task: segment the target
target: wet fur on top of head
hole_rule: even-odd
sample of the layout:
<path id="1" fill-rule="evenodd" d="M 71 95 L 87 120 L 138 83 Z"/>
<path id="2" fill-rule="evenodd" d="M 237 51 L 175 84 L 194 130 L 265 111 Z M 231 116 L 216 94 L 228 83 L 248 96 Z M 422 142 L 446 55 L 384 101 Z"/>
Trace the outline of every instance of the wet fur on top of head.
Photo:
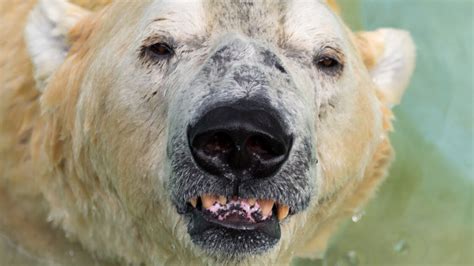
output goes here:
<path id="1" fill-rule="evenodd" d="M 386 41 L 399 33 L 385 30 L 368 34 L 354 34 L 324 5 L 318 1 L 302 4 L 298 2 L 264 2 L 245 1 L 238 6 L 233 2 L 210 1 L 180 2 L 153 1 L 126 3 L 118 1 L 98 12 L 84 15 L 65 37 L 69 44 L 67 57 L 53 71 L 48 68 L 38 84 L 41 94 L 40 101 L 36 100 L 40 93 L 35 90 L 29 72 L 20 97 L 2 90 L 2 104 L 27 102 L 28 109 L 0 109 L 2 144 L 12 139 L 16 146 L 27 133 L 26 148 L 11 154 L 11 165 L 19 165 L 16 158 L 29 154 L 28 164 L 12 168 L 1 162 L 2 185 L 10 173 L 33 170 L 39 174 L 30 190 L 43 195 L 48 206 L 49 219 L 88 249 L 102 257 L 122 260 L 134 264 L 235 263 L 235 258 L 211 254 L 192 243 L 186 229 L 187 219 L 178 214 L 176 208 L 193 193 L 226 191 L 217 181 L 205 178 L 196 171 L 173 167 L 179 160 L 190 160 L 184 143 L 185 127 L 212 105 L 238 98 L 263 97 L 279 110 L 296 138 L 293 155 L 273 186 L 267 184 L 258 189 L 248 188 L 248 197 L 257 193 L 284 201 L 301 211 L 282 224 L 282 236 L 277 245 L 265 253 L 238 259 L 241 264 L 288 263 L 294 255 L 310 257 L 324 251 L 328 238 L 340 220 L 360 208 L 373 193 L 384 177 L 392 157 L 392 150 L 387 135 L 391 128 L 391 105 L 397 103 L 406 83 L 396 84 L 390 88 L 378 86 L 375 78 L 390 73 L 384 57 L 392 56 L 393 49 Z M 314 55 L 330 45 L 344 55 L 344 71 L 338 78 L 317 71 L 312 63 Z M 174 41 L 179 58 L 156 63 L 139 56 L 140 49 L 150 41 Z M 408 52 L 401 56 L 410 74 L 413 69 L 413 44 L 401 42 Z M 231 56 L 220 61 L 211 57 L 224 47 L 229 47 Z M 3 144 L 2 154 L 10 153 L 14 146 Z M 33 66 L 36 74 L 42 65 L 33 58 Z M 186 184 L 185 177 L 196 176 L 195 183 Z M 6 117 L 14 117 L 23 122 L 23 127 Z M 29 44 L 30 53 L 36 48 L 33 39 Z M 235 72 L 248 78 L 234 79 Z M 275 66 L 275 62 L 285 69 L 284 73 Z M 402 74 L 407 83 L 410 75 Z M 190 192 L 191 186 L 200 188 Z M 302 183 L 292 182 L 298 178 Z"/>

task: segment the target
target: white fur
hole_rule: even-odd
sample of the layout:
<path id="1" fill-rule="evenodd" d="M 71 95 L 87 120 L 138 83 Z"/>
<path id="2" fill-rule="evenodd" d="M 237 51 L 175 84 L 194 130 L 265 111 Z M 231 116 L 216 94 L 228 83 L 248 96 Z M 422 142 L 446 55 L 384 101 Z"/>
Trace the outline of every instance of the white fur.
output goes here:
<path id="1" fill-rule="evenodd" d="M 404 92 L 407 87 L 415 67 L 415 46 L 411 37 L 407 31 L 385 28 L 377 31 L 383 39 L 383 43 L 385 44 L 383 55 L 378 59 L 376 65 L 370 72 L 373 80 L 385 96 L 390 105 L 390 107 L 399 103 Z"/>
<path id="2" fill-rule="evenodd" d="M 338 24 L 338 19 L 331 12 L 326 5 L 318 1 L 291 1 L 289 4 L 286 19 L 286 32 L 288 36 L 288 42 L 295 46 L 311 51 L 320 44 L 321 41 L 331 39 L 341 42 L 344 38 L 344 33 L 341 28 L 334 26 Z"/>
<path id="3" fill-rule="evenodd" d="M 77 6 L 71 4 L 64 0 L 40 0 L 30 14 L 25 31 L 25 36 L 28 50 L 32 59 L 35 70 L 35 77 L 37 84 L 37 88 L 42 92 L 46 86 L 48 79 L 63 62 L 69 49 L 68 45 L 67 36 L 70 29 L 84 16 L 88 14 L 88 12 Z"/>

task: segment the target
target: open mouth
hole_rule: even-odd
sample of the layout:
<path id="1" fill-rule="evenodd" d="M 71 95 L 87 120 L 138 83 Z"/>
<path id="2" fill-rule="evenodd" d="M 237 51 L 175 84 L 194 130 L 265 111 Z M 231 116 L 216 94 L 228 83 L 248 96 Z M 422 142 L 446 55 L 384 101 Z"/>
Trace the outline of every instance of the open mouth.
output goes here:
<path id="1" fill-rule="evenodd" d="M 203 196 L 192 198 L 188 201 L 188 207 L 191 208 L 190 212 L 191 220 L 188 230 L 194 242 L 205 248 L 230 255 L 250 253 L 255 254 L 259 253 L 268 249 L 278 242 L 280 235 L 280 222 L 284 221 L 291 214 L 291 210 L 289 206 L 270 199 L 245 199 L 237 197 L 229 197 L 213 195 L 203 195 Z M 220 245 L 215 247 L 216 243 L 220 243 Z"/>
<path id="2" fill-rule="evenodd" d="M 259 224 L 263 223 L 274 216 L 280 221 L 284 220 L 289 215 L 289 206 L 277 203 L 273 200 L 263 199 L 242 199 L 235 196 L 229 199 L 224 196 L 205 195 L 201 197 L 193 198 L 189 201 L 192 207 L 202 212 L 204 217 L 210 222 L 215 223 L 227 228 L 242 230 L 252 230 L 258 227 Z"/>

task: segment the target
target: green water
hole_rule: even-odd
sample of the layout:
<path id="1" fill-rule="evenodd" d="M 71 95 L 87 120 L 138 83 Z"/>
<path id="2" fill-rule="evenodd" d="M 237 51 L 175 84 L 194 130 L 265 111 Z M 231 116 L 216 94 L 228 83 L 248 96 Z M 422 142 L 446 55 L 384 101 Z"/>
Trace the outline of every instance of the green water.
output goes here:
<path id="1" fill-rule="evenodd" d="M 393 27 L 407 29 L 412 33 L 417 46 L 417 66 L 412 83 L 405 95 L 402 104 L 394 109 L 397 119 L 392 137 L 397 157 L 386 183 L 382 187 L 377 198 L 368 205 L 361 220 L 356 223 L 348 221 L 332 240 L 325 259 L 320 261 L 296 260 L 297 265 L 474 265 L 473 186 L 474 182 L 473 169 L 473 32 L 474 28 L 473 1 L 447 1 L 425 0 L 421 1 L 397 0 L 384 0 L 372 1 L 343 1 L 351 5 L 349 21 L 357 28 L 372 29 L 380 27 Z"/>

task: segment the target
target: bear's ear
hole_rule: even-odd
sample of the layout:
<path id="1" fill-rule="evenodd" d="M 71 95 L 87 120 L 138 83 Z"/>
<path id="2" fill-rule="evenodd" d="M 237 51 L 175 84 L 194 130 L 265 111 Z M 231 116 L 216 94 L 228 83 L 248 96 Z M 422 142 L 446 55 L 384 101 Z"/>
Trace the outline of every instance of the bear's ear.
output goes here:
<path id="1" fill-rule="evenodd" d="M 48 80 L 57 69 L 64 61 L 70 46 L 68 37 L 70 29 L 84 17 L 88 15 L 89 12 L 64 0 L 39 0 L 29 16 L 25 30 L 25 37 L 27 48 L 33 64 L 34 70 L 34 76 L 37 83 L 38 90 L 43 91 L 47 84 Z"/>
<path id="2" fill-rule="evenodd" d="M 371 32 L 362 32 L 356 33 L 356 45 L 360 52 L 364 62 L 367 67 L 374 82 L 383 96 L 383 99 L 389 108 L 399 103 L 404 92 L 409 82 L 415 67 L 415 59 L 416 55 L 414 43 L 409 33 L 403 30 L 391 29 L 381 29 Z"/>

